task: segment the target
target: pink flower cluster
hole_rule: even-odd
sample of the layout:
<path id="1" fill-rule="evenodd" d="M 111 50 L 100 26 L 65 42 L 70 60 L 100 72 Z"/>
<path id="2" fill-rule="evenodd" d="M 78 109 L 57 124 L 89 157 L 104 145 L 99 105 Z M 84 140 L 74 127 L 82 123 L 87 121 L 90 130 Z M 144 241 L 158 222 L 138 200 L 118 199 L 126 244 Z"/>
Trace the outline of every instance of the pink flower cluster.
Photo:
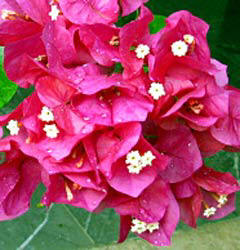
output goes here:
<path id="1" fill-rule="evenodd" d="M 206 36 L 209 28 L 205 22 L 186 11 L 177 12 L 166 19 L 166 27 L 156 34 L 150 35 L 149 26 L 153 19 L 152 12 L 142 5 L 147 0 L 54 0 L 50 1 L 46 0 L 1 0 L 0 5 L 1 14 L 0 29 L 0 45 L 5 46 L 4 66 L 8 77 L 22 87 L 36 86 L 34 93 L 20 104 L 12 113 L 0 117 L 0 126 L 5 126 L 11 135 L 0 140 L 0 151 L 4 152 L 6 160 L 0 167 L 0 220 L 12 219 L 28 211 L 31 195 L 41 181 L 47 188 L 41 203 L 48 206 L 52 203 L 62 203 L 83 208 L 91 212 L 100 212 L 106 208 L 113 208 L 120 215 L 121 225 L 119 242 L 124 241 L 130 231 L 153 244 L 159 246 L 171 244 L 171 237 L 180 219 L 192 227 L 196 227 L 196 222 L 199 217 L 211 220 L 220 219 L 235 210 L 235 195 L 239 188 L 237 180 L 229 173 L 222 173 L 204 165 L 203 158 L 214 154 L 221 150 L 240 150 L 240 91 L 229 86 L 225 65 L 211 58 Z M 127 15 L 141 6 L 139 18 L 119 28 L 114 25 L 120 13 Z"/>

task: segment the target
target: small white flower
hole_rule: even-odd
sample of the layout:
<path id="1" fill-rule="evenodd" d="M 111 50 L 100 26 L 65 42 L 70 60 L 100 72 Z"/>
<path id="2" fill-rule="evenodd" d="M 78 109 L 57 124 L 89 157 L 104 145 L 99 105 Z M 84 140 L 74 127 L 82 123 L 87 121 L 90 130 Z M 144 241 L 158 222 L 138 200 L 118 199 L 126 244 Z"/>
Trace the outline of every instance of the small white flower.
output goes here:
<path id="1" fill-rule="evenodd" d="M 52 112 L 48 107 L 44 106 L 43 105 L 41 112 L 41 113 L 38 117 L 39 119 L 45 122 L 49 122 L 54 121 L 54 116 Z"/>
<path id="2" fill-rule="evenodd" d="M 146 45 L 140 44 L 135 50 L 137 58 L 142 59 L 143 59 L 150 53 L 150 49 L 148 45 Z"/>
<path id="3" fill-rule="evenodd" d="M 46 136 L 53 139 L 53 138 L 57 138 L 59 132 L 60 132 L 55 124 L 51 124 L 53 125 L 45 125 L 43 129 L 46 133 Z"/>
<path id="4" fill-rule="evenodd" d="M 148 230 L 151 234 L 154 230 L 158 230 L 159 228 L 159 224 L 158 222 L 154 223 L 149 223 L 149 224 L 145 222 L 141 221 L 137 219 L 133 219 L 132 222 L 133 226 L 132 224 L 131 229 L 132 232 L 140 234 L 147 231 Z"/>
<path id="5" fill-rule="evenodd" d="M 10 135 L 15 136 L 13 135 L 18 135 L 20 129 L 18 123 L 18 121 L 14 120 L 10 120 L 7 125 L 6 128 L 10 131 Z"/>
<path id="6" fill-rule="evenodd" d="M 9 10 L 2 10 L 1 13 L 1 19 L 6 20 L 8 19 L 10 15 L 16 15 L 16 12 Z"/>
<path id="7" fill-rule="evenodd" d="M 146 151 L 148 152 L 145 152 L 141 159 L 142 164 L 144 167 L 150 165 L 150 166 L 152 165 L 152 161 L 157 158 L 152 154 L 152 152 L 150 151 Z"/>
<path id="8" fill-rule="evenodd" d="M 183 41 L 180 40 L 175 42 L 171 45 L 171 49 L 174 56 L 176 56 L 181 57 L 186 55 L 188 51 L 188 45 Z"/>
<path id="9" fill-rule="evenodd" d="M 204 214 L 203 215 L 207 218 L 208 218 L 212 216 L 216 213 L 217 209 L 215 207 L 211 207 L 209 208 L 208 208 L 204 210 Z"/>
<path id="10" fill-rule="evenodd" d="M 195 40 L 194 36 L 193 36 L 189 34 L 185 34 L 183 37 L 185 42 L 186 43 L 191 45 Z"/>
<path id="11" fill-rule="evenodd" d="M 139 174 L 143 168 L 143 166 L 141 165 L 129 165 L 127 166 L 129 173 L 134 174 Z"/>
<path id="12" fill-rule="evenodd" d="M 166 95 L 166 94 L 163 84 L 155 82 L 154 81 L 151 85 L 151 86 L 148 92 L 153 98 L 154 100 L 158 100 L 161 97 Z"/>
<path id="13" fill-rule="evenodd" d="M 56 21 L 60 13 L 60 11 L 57 6 L 58 5 L 51 5 L 51 10 L 48 15 L 50 16 L 52 21 Z"/>
<path id="14" fill-rule="evenodd" d="M 218 200 L 219 205 L 218 203 L 217 207 L 219 208 L 223 207 L 228 201 L 227 195 L 220 195 L 219 199 Z"/>
<path id="15" fill-rule="evenodd" d="M 131 151 L 127 154 L 125 163 L 128 164 L 134 165 L 138 165 L 140 160 L 141 160 L 141 154 L 140 156 L 139 151 L 135 150 L 137 151 Z"/>
<path id="16" fill-rule="evenodd" d="M 158 223 L 153 223 L 147 224 L 147 229 L 151 234 L 154 230 L 158 230 L 159 228 L 159 223 L 157 222 Z"/>

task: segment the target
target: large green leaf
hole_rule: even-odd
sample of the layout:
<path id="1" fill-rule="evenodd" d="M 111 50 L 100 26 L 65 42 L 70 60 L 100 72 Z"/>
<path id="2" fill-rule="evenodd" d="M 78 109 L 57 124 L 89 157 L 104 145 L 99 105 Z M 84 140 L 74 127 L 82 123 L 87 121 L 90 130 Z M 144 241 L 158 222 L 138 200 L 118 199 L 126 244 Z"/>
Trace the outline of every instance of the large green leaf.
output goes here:
<path id="1" fill-rule="evenodd" d="M 4 106 L 5 104 L 9 102 L 12 97 L 15 93 L 17 89 L 17 85 L 8 80 L 8 79 L 3 69 L 3 51 L 4 51 L 3 47 L 0 47 L 0 108 Z"/>

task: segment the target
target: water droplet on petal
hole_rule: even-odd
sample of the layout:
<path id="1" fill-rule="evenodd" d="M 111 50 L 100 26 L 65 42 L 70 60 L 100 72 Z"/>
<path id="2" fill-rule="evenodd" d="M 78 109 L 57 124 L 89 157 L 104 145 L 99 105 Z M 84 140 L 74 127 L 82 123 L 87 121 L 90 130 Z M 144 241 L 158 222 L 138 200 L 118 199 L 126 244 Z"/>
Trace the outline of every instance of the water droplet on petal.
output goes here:
<path id="1" fill-rule="evenodd" d="M 89 121 L 90 119 L 90 117 L 83 117 L 84 122 L 85 121 Z"/>

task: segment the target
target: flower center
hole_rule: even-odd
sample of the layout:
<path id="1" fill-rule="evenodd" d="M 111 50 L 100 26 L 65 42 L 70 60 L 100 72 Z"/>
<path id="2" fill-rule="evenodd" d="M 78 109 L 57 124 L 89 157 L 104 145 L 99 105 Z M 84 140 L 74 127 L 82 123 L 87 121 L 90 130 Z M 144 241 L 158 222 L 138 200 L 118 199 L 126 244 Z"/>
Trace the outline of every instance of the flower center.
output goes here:
<path id="1" fill-rule="evenodd" d="M 19 133 L 21 125 L 22 127 L 21 123 L 20 123 L 16 120 L 10 120 L 7 125 L 6 127 L 9 131 L 11 136 L 18 135 Z"/>
<path id="2" fill-rule="evenodd" d="M 139 174 L 142 170 L 144 167 L 153 165 L 152 164 L 152 161 L 157 158 L 151 153 L 153 152 L 149 151 L 145 152 L 143 156 L 140 155 L 139 151 L 135 150 L 137 151 L 132 151 L 127 154 L 126 158 L 125 163 L 130 165 L 127 166 L 129 173 L 134 174 Z"/>
<path id="3" fill-rule="evenodd" d="M 158 100 L 161 97 L 166 95 L 166 94 L 163 84 L 155 82 L 151 83 L 151 86 L 149 90 L 148 89 L 148 93 L 152 96 L 154 100 Z"/>
<path id="4" fill-rule="evenodd" d="M 120 45 L 120 38 L 117 36 L 113 36 L 111 40 L 109 42 L 110 45 L 115 46 L 116 46 L 116 47 Z"/>
<path id="5" fill-rule="evenodd" d="M 185 42 L 190 45 L 194 43 L 195 41 L 195 40 L 194 36 L 193 36 L 189 34 L 186 34 L 182 37 L 184 38 L 184 42 Z"/>
<path id="6" fill-rule="evenodd" d="M 149 53 L 150 55 L 150 49 L 148 45 L 140 44 L 135 50 L 135 51 L 137 58 L 142 59 L 144 59 Z"/>
<path id="7" fill-rule="evenodd" d="M 181 57 L 186 56 L 186 55 L 188 51 L 188 46 L 184 41 L 180 40 L 175 42 L 171 45 L 171 49 L 174 56 Z"/>
<path id="8" fill-rule="evenodd" d="M 43 105 L 41 112 L 40 116 L 39 114 L 38 117 L 39 119 L 45 122 L 49 122 L 54 121 L 54 115 L 50 109 L 48 107 L 44 106 Z"/>
<path id="9" fill-rule="evenodd" d="M 187 108 L 194 113 L 198 115 L 199 115 L 204 108 L 204 105 L 200 103 L 199 102 L 199 101 L 194 99 L 190 99 L 187 103 Z"/>
<path id="10" fill-rule="evenodd" d="M 43 129 L 46 133 L 46 136 L 52 139 L 57 138 L 59 133 L 60 133 L 60 132 L 57 127 L 56 124 L 52 124 L 50 125 L 46 124 Z"/>

